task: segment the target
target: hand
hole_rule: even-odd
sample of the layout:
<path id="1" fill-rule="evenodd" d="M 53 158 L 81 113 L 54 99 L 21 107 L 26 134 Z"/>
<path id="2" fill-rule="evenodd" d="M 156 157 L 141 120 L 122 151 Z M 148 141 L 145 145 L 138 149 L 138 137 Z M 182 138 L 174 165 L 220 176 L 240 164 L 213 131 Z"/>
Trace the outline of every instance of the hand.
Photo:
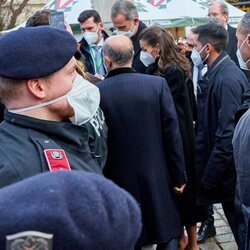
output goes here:
<path id="1" fill-rule="evenodd" d="M 179 187 L 174 187 L 174 190 L 175 194 L 182 194 L 186 185 L 187 184 L 183 184 Z"/>

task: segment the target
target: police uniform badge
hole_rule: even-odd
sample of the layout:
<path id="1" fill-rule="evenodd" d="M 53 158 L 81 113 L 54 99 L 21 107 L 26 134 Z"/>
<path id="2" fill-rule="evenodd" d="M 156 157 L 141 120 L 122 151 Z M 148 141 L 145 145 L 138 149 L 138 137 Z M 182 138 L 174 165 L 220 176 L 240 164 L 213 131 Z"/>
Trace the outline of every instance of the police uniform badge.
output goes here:
<path id="1" fill-rule="evenodd" d="M 71 170 L 71 168 L 64 150 L 60 149 L 47 149 L 43 151 L 50 171 L 53 172 L 60 170 Z"/>
<path id="2" fill-rule="evenodd" d="M 15 234 L 6 236 L 6 250 L 53 250 L 52 245 L 53 235 L 35 231 L 24 231 L 26 232 L 22 232 Z"/>

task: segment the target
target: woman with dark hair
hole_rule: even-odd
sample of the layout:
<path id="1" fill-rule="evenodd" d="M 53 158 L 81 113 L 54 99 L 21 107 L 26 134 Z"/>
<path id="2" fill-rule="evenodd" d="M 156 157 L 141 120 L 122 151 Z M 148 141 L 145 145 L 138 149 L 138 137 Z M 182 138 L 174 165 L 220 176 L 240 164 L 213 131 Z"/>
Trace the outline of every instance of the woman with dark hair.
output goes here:
<path id="1" fill-rule="evenodd" d="M 190 65 L 188 59 L 182 54 L 169 33 L 160 27 L 152 26 L 142 31 L 140 35 L 140 45 L 142 50 L 140 57 L 141 60 L 147 68 L 147 73 L 161 76 L 165 78 L 171 91 L 179 121 L 179 125 L 182 139 L 188 182 L 183 194 L 179 194 L 178 198 L 180 207 L 180 214 L 182 223 L 185 227 L 188 235 L 188 243 L 184 234 L 184 227 L 183 232 L 179 239 L 179 249 L 199 250 L 196 239 L 196 225 L 197 219 L 196 213 L 197 211 L 195 189 L 195 150 L 194 131 L 192 110 L 186 81 L 190 74 Z"/>

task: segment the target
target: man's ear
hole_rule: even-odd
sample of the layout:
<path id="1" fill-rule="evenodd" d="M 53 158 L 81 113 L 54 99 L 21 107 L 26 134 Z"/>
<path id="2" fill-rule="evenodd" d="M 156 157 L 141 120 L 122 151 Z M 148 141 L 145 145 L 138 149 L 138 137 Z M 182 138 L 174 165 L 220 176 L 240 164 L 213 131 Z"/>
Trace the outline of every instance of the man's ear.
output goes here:
<path id="1" fill-rule="evenodd" d="M 105 23 L 101 22 L 99 24 L 100 29 L 103 30 L 104 28 L 104 24 Z"/>
<path id="2" fill-rule="evenodd" d="M 211 53 L 214 49 L 214 47 L 209 43 L 208 42 L 206 47 L 205 50 L 207 53 Z"/>
<path id="3" fill-rule="evenodd" d="M 108 70 L 109 69 L 112 67 L 112 63 L 111 59 L 107 56 L 104 56 L 104 64 Z"/>
<path id="4" fill-rule="evenodd" d="M 136 26 L 139 22 L 139 19 L 140 18 L 136 17 L 133 19 L 133 22 Z"/>
<path id="5" fill-rule="evenodd" d="M 42 99 L 46 97 L 45 88 L 45 86 L 42 80 L 40 79 L 29 79 L 31 80 L 27 80 L 27 88 L 30 92 L 33 95 L 37 98 L 38 98 Z"/>

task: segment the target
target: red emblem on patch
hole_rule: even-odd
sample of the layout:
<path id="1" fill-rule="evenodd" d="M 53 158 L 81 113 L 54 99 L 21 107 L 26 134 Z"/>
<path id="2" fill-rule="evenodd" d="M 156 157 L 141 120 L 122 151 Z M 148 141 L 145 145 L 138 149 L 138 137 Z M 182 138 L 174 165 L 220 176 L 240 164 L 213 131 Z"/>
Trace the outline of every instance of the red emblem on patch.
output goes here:
<path id="1" fill-rule="evenodd" d="M 71 170 L 67 157 L 64 150 L 60 149 L 47 149 L 43 151 L 50 171 L 52 172 L 60 170 Z"/>

